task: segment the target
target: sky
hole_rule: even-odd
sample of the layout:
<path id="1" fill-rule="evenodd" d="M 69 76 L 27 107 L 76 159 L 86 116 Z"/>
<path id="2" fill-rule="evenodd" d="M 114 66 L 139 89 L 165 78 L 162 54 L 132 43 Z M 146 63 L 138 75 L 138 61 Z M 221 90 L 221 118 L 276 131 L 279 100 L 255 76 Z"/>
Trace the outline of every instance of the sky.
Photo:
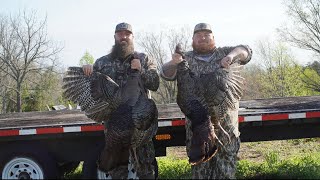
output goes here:
<path id="1" fill-rule="evenodd" d="M 285 12 L 285 8 L 281 0 L 201 0 L 160 0 L 156 1 L 150 0 L 119 0 L 115 1 L 107 0 L 0 0 L 0 14 L 15 14 L 24 9 L 31 10 L 35 10 L 40 19 L 47 17 L 47 26 L 50 39 L 63 45 L 64 49 L 59 55 L 61 63 L 65 66 L 76 66 L 83 55 L 87 50 L 96 59 L 109 53 L 114 43 L 114 30 L 116 25 L 121 22 L 127 22 L 132 25 L 134 33 L 141 32 L 158 32 L 166 27 L 175 28 L 188 27 L 192 30 L 196 24 L 202 22 L 209 23 L 213 30 L 217 46 L 234 46 L 240 44 L 245 44 L 250 46 L 253 50 L 254 58 L 255 42 L 264 38 L 271 38 L 276 36 L 276 28 L 279 28 L 287 19 Z M 306 51 L 294 50 L 295 54 L 299 63 L 306 64 L 310 58 Z"/>

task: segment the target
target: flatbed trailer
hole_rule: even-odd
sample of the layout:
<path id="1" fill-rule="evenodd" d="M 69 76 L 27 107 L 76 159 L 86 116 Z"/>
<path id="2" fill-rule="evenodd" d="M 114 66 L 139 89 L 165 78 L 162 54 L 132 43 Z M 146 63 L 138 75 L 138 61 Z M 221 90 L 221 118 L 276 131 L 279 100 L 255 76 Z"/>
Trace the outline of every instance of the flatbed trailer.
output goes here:
<path id="1" fill-rule="evenodd" d="M 58 111 L 12 113 L 0 115 L 0 171 L 2 179 L 29 178 L 58 178 L 81 161 L 83 161 L 83 178 L 103 178 L 103 174 L 97 173 L 96 160 L 100 152 L 104 145 L 104 125 L 96 122 L 88 118 L 79 110 L 56 110 Z M 242 142 L 266 141 L 303 138 L 320 137 L 320 96 L 305 96 L 303 97 L 292 97 L 280 98 L 260 99 L 244 101 L 240 101 L 239 116 L 239 128 L 241 133 L 240 137 Z M 185 146 L 186 135 L 185 130 L 185 117 L 176 104 L 159 104 L 157 107 L 159 112 L 158 123 L 159 128 L 157 134 L 153 139 L 156 152 L 156 156 L 166 156 L 166 147 L 179 146 Z"/>

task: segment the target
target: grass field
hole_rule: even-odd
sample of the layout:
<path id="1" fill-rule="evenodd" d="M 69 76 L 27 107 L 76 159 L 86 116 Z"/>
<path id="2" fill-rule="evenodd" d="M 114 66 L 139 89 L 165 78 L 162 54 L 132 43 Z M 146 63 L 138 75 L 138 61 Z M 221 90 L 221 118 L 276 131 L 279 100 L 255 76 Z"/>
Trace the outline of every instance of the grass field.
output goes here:
<path id="1" fill-rule="evenodd" d="M 306 139 L 287 140 L 277 141 L 267 141 L 259 142 L 241 143 L 240 150 L 238 156 L 238 166 L 236 177 L 239 179 L 304 179 L 320 179 L 320 138 L 310 138 Z M 159 169 L 159 179 L 191 179 L 191 167 L 188 163 L 185 147 L 171 147 L 167 149 L 167 157 L 157 157 Z M 76 171 L 65 176 L 66 179 L 72 179 L 82 177 L 80 176 L 81 170 L 80 166 Z"/>
<path id="2" fill-rule="evenodd" d="M 238 179 L 269 179 L 273 178 L 280 179 L 320 179 L 320 138 L 309 138 L 307 139 L 284 140 L 278 141 L 271 141 L 253 142 L 241 143 L 241 144 L 238 156 L 238 167 L 236 175 Z M 168 153 L 167 157 L 161 157 L 157 158 L 160 164 L 159 177 L 160 179 L 175 178 L 183 179 L 191 177 L 191 167 L 188 165 L 186 156 L 185 147 L 171 147 L 167 149 Z M 172 174 L 176 174 L 174 168 L 169 168 L 173 165 L 165 165 L 175 161 L 179 162 L 181 166 L 177 169 L 182 169 L 178 177 L 172 177 Z"/>

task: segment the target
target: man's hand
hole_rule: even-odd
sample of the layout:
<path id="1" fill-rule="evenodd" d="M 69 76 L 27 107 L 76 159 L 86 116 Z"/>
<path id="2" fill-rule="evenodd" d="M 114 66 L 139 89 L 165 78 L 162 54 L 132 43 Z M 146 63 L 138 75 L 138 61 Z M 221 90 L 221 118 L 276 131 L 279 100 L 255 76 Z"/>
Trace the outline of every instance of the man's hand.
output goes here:
<path id="1" fill-rule="evenodd" d="M 83 65 L 82 68 L 85 75 L 88 76 L 92 74 L 93 70 L 93 65 L 87 64 L 88 65 Z"/>
<path id="2" fill-rule="evenodd" d="M 141 64 L 139 59 L 133 59 L 131 62 L 131 69 L 137 69 L 135 70 L 141 71 Z"/>
<path id="3" fill-rule="evenodd" d="M 228 55 L 226 56 L 222 59 L 220 63 L 223 68 L 229 68 L 230 64 L 232 63 L 233 57 Z"/>
<path id="4" fill-rule="evenodd" d="M 179 42 L 176 46 L 174 54 L 172 55 L 172 59 L 171 63 L 175 65 L 177 65 L 181 62 L 182 62 L 184 58 L 183 55 L 184 54 L 182 48 L 182 46 Z"/>
<path id="5" fill-rule="evenodd" d="M 181 61 L 182 63 L 183 59 L 181 55 L 182 54 L 176 53 L 175 52 L 172 56 L 172 58 L 171 63 L 175 65 L 178 65 Z"/>

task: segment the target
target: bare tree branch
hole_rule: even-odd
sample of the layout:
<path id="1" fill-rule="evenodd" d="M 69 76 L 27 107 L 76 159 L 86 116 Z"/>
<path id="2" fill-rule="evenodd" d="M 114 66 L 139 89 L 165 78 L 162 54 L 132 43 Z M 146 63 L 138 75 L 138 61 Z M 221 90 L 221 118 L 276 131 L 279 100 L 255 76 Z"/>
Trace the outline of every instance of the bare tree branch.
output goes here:
<path id="1" fill-rule="evenodd" d="M 47 22 L 46 16 L 43 20 L 38 20 L 35 11 L 27 12 L 26 10 L 15 16 L 9 16 L 0 15 L 0 70 L 4 72 L 2 75 L 8 75 L 14 79 L 15 83 L 14 91 L 16 92 L 17 112 L 21 111 L 21 91 L 22 85 L 27 79 L 27 74 L 34 72 L 40 72 L 49 66 L 48 62 L 51 62 L 54 66 L 58 54 L 63 48 L 53 44 L 52 40 L 48 39 L 46 26 Z"/>
<path id="2" fill-rule="evenodd" d="M 147 32 L 138 34 L 137 38 L 137 42 L 139 46 L 143 48 L 146 53 L 157 62 L 158 73 L 159 71 L 160 73 L 162 65 L 171 59 L 171 55 L 174 51 L 175 47 L 180 42 L 186 51 L 189 47 L 189 43 L 191 39 L 191 30 L 186 28 L 182 28 L 178 31 L 172 29 L 161 31 L 157 34 L 153 32 Z M 160 82 L 160 86 L 154 97 L 153 97 L 156 103 L 172 103 L 176 101 L 176 81 L 166 81 L 161 78 Z"/>

